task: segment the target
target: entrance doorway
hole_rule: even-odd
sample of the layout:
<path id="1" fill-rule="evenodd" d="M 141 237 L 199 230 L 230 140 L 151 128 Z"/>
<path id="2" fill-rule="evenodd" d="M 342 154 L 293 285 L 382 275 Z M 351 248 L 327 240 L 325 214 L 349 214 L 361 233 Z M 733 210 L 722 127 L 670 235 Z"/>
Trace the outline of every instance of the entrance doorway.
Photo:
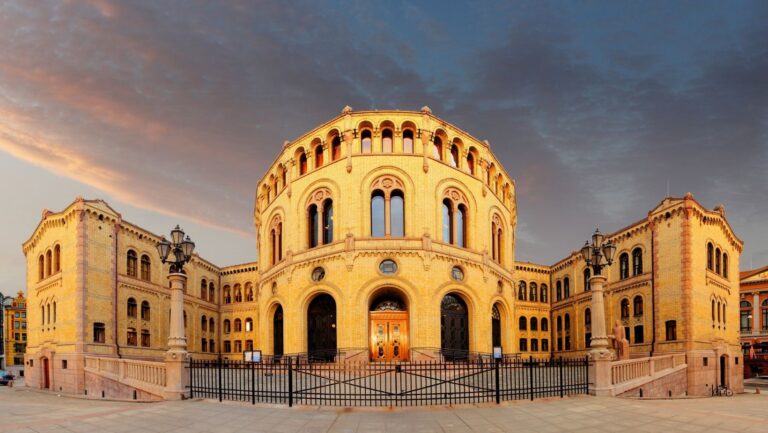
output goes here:
<path id="1" fill-rule="evenodd" d="M 469 334 L 468 309 L 465 303 L 458 295 L 449 294 L 444 296 L 441 303 L 441 351 L 444 358 L 450 361 L 467 359 L 469 347 Z"/>
<path id="2" fill-rule="evenodd" d="M 273 353 L 276 358 L 280 357 L 284 354 L 283 321 L 283 311 L 282 306 L 278 305 L 275 311 L 273 319 Z"/>
<path id="3" fill-rule="evenodd" d="M 47 358 L 43 358 L 42 362 L 43 376 L 43 388 L 45 389 L 49 389 L 50 387 L 50 376 L 49 359 Z"/>
<path id="4" fill-rule="evenodd" d="M 370 348 L 370 360 L 375 361 L 400 361 L 407 360 L 409 356 L 409 331 L 408 312 L 401 298 L 395 292 L 385 292 L 374 298 L 369 314 Z"/>
<path id="5" fill-rule="evenodd" d="M 314 299 L 310 304 L 307 312 L 308 334 L 308 356 L 310 360 L 319 361 L 333 361 L 336 355 L 337 347 L 336 318 L 336 305 L 334 300 L 329 294 L 321 294 Z"/>
<path id="6" fill-rule="evenodd" d="M 720 359 L 720 385 L 722 386 L 726 386 L 726 366 L 727 360 L 726 356 L 721 356 Z"/>
<path id="7" fill-rule="evenodd" d="M 501 347 L 502 343 L 501 332 L 501 316 L 498 304 L 494 304 L 492 311 L 492 347 Z"/>

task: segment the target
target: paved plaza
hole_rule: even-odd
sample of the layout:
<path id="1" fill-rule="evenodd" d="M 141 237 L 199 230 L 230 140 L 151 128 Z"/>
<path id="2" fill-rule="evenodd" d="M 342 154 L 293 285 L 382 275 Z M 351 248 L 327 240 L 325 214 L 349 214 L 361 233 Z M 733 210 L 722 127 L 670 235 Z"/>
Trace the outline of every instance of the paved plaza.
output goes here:
<path id="1" fill-rule="evenodd" d="M 268 432 L 272 433 L 293 432 L 382 432 L 413 433 L 430 432 L 554 432 L 558 431 L 673 432 L 766 432 L 768 427 L 768 394 L 744 394 L 733 397 L 677 400 L 639 400 L 584 396 L 513 402 L 500 405 L 468 406 L 455 408 L 371 409 L 333 409 L 270 407 L 200 400 L 180 402 L 138 403 L 87 400 L 0 386 L 0 432 Z"/>

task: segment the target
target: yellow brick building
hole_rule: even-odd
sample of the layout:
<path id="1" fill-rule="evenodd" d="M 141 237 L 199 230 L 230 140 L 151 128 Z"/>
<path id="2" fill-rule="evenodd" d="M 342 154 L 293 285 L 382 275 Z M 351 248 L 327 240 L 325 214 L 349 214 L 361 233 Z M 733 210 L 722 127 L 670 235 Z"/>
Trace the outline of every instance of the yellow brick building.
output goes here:
<path id="1" fill-rule="evenodd" d="M 188 347 L 193 357 L 241 359 L 243 351 L 260 350 L 267 356 L 306 353 L 315 358 L 366 360 L 461 359 L 489 353 L 498 345 L 505 353 L 539 357 L 584 355 L 590 331 L 583 262 L 577 252 L 551 266 L 515 262 L 516 195 L 514 182 L 494 155 L 489 144 L 432 115 L 427 106 L 420 111 L 353 111 L 347 107 L 340 115 L 285 144 L 258 184 L 254 214 L 259 261 L 221 268 L 196 255 L 186 267 L 185 326 Z M 162 266 L 155 248 L 159 236 L 130 223 L 103 201 L 78 199 L 60 213 L 47 212 L 23 248 L 27 261 L 30 332 L 26 360 L 28 385 L 78 393 L 85 389 L 84 355 L 91 354 L 160 360 L 167 347 L 170 296 L 166 266 Z M 680 351 L 695 355 L 706 373 L 689 373 L 689 381 L 706 383 L 724 358 L 728 377 L 735 377 L 737 368 L 738 260 L 742 245 L 728 225 L 722 207 L 710 212 L 690 197 L 665 200 L 644 219 L 607 237 L 618 244 L 617 263 L 607 270 L 607 328 L 617 319 L 628 328 L 633 356 Z"/>
<path id="2" fill-rule="evenodd" d="M 23 365 L 27 341 L 27 316 L 26 301 L 23 292 L 19 291 L 16 297 L 8 299 L 4 309 L 4 335 L 3 339 L 5 360 L 5 366 L 19 366 Z"/>

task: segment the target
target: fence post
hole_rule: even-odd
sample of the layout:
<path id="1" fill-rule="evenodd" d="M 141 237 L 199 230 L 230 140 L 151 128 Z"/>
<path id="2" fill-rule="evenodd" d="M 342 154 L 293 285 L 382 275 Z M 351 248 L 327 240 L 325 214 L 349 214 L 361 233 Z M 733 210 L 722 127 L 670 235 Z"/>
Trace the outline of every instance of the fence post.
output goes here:
<path id="1" fill-rule="evenodd" d="M 194 398 L 194 394 L 193 369 L 193 361 L 191 356 L 190 356 L 188 362 L 189 360 L 189 372 L 190 378 L 189 376 L 190 392 L 190 399 Z"/>
<path id="2" fill-rule="evenodd" d="M 254 362 L 250 362 L 251 366 L 251 384 L 252 400 L 252 404 L 254 404 L 254 406 L 256 402 L 255 381 L 255 364 Z"/>
<path id="3" fill-rule="evenodd" d="M 534 379 L 533 362 L 533 358 L 531 355 L 529 358 L 529 380 L 530 394 L 530 398 L 533 402 L 534 398 L 534 383 L 533 377 Z"/>
<path id="4" fill-rule="evenodd" d="M 589 392 L 588 388 L 589 384 L 589 359 L 590 361 L 589 355 L 586 355 L 584 359 L 585 363 L 585 367 L 584 374 L 585 374 L 584 378 L 584 390 L 585 394 L 588 394 Z"/>
<path id="5" fill-rule="evenodd" d="M 494 363 L 495 365 L 495 389 L 496 403 L 499 404 L 501 400 L 500 395 L 500 359 L 496 359 Z"/>
<path id="6" fill-rule="evenodd" d="M 222 390 L 222 360 L 220 356 L 218 359 L 218 393 L 220 403 L 223 399 Z"/>
<path id="7" fill-rule="evenodd" d="M 288 401 L 289 407 L 292 407 L 293 403 L 293 372 L 292 361 L 289 357 L 288 364 Z"/>
<path id="8" fill-rule="evenodd" d="M 563 398 L 564 396 L 564 365 L 562 356 L 560 356 L 559 359 L 559 381 L 560 397 Z"/>

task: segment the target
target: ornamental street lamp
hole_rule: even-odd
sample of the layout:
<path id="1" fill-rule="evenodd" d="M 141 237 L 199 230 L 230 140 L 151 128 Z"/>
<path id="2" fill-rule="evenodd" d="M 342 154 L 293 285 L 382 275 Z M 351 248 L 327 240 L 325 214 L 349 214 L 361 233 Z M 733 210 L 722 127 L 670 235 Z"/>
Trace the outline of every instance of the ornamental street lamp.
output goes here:
<path id="1" fill-rule="evenodd" d="M 610 240 L 606 241 L 604 236 L 597 228 L 592 237 L 591 244 L 587 241 L 581 250 L 581 254 L 586 263 L 592 270 L 592 276 L 589 281 L 590 289 L 592 293 L 592 326 L 594 332 L 590 342 L 591 354 L 596 358 L 605 358 L 611 355 L 608 349 L 608 338 L 606 334 L 605 315 L 603 296 L 603 286 L 607 279 L 602 274 L 602 268 L 612 265 L 614 255 L 616 251 L 616 247 Z"/>
<path id="2" fill-rule="evenodd" d="M 168 350 L 165 357 L 166 365 L 166 378 L 165 398 L 170 399 L 184 399 L 188 393 L 187 388 L 188 376 L 185 372 L 185 364 L 188 358 L 184 319 L 184 288 L 187 278 L 183 267 L 191 260 L 195 245 L 189 237 L 184 232 L 178 225 L 171 231 L 171 241 L 166 240 L 164 236 L 156 245 L 162 264 L 170 263 L 168 278 L 171 291 L 171 309 L 170 328 L 168 340 Z"/>
<path id="3" fill-rule="evenodd" d="M 591 267 L 592 271 L 592 275 L 601 275 L 602 268 L 612 264 L 614 255 L 616 251 L 616 246 L 609 240 L 604 242 L 604 236 L 597 228 L 595 232 L 592 236 L 592 245 L 587 241 L 581 250 L 581 254 L 587 265 Z"/>

